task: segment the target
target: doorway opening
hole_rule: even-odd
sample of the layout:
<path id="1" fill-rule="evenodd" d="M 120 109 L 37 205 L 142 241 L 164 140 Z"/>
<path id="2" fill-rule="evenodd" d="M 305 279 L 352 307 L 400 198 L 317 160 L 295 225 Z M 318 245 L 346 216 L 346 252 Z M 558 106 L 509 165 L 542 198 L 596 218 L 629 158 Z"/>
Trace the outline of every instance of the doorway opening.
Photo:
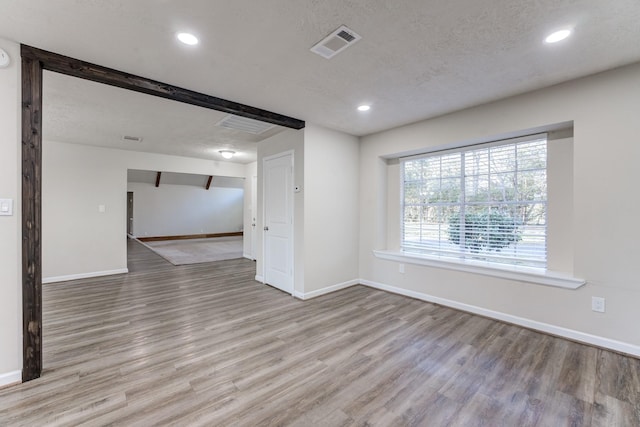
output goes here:
<path id="1" fill-rule="evenodd" d="M 185 103 L 296 129 L 302 129 L 305 125 L 304 121 L 167 84 L 23 45 L 21 45 L 22 74 L 22 216 L 22 303 L 23 325 L 23 360 L 22 381 L 28 381 L 40 377 L 42 370 L 42 196 L 42 109 L 43 71 L 46 70 Z"/>

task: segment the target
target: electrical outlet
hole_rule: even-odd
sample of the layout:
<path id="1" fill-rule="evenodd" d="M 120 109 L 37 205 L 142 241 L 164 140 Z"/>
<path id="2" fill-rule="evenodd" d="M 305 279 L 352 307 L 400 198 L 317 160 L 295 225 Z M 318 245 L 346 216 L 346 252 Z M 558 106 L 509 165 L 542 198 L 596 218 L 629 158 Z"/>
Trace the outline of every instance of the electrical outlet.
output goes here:
<path id="1" fill-rule="evenodd" d="M 405 264 L 401 263 L 399 265 L 399 273 L 404 274 L 405 272 Z"/>
<path id="2" fill-rule="evenodd" d="M 605 298 L 599 297 L 594 297 L 596 296 L 592 297 L 592 311 L 604 313 L 605 311 Z"/>

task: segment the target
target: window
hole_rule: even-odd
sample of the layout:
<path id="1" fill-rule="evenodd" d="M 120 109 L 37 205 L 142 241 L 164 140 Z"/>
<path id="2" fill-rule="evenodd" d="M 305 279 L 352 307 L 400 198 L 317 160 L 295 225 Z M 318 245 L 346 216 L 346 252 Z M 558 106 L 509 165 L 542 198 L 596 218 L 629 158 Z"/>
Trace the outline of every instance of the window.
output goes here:
<path id="1" fill-rule="evenodd" d="M 547 135 L 537 135 L 519 139 L 490 143 L 402 159 L 403 190 L 402 195 L 403 212 L 402 249 L 409 252 L 484 261 L 494 263 L 546 268 L 547 156 Z"/>

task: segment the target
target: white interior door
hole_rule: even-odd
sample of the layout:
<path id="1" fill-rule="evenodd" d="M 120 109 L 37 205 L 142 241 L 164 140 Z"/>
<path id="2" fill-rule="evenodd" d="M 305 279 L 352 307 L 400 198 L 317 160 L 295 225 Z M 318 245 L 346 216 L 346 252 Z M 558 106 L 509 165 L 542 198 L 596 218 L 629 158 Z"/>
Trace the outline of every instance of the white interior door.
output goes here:
<path id="1" fill-rule="evenodd" d="M 263 162 L 264 214 L 263 240 L 264 244 L 264 281 L 268 284 L 289 293 L 293 293 L 293 184 L 293 161 L 292 153 L 286 153 L 281 155 L 265 158 Z"/>

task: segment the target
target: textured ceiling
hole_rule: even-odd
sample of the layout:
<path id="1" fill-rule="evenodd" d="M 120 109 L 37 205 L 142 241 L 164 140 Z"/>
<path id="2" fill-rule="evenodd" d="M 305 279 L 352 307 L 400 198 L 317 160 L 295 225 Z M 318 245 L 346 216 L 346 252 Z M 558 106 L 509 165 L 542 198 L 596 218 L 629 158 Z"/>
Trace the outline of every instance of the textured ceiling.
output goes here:
<path id="1" fill-rule="evenodd" d="M 258 135 L 215 126 L 228 114 L 76 78 L 45 71 L 43 81 L 43 136 L 45 140 L 98 146 L 224 161 L 218 150 L 229 149 L 236 152 L 232 161 L 238 163 L 248 163 L 256 160 L 256 143 L 285 129 L 277 126 Z M 123 140 L 123 136 L 142 137 L 141 142 Z"/>
<path id="2" fill-rule="evenodd" d="M 61 0 L 0 0 L 0 36 L 47 50 L 305 120 L 356 135 L 364 135 L 587 75 L 640 60 L 640 0 L 351 0 L 347 2 L 334 0 L 236 0 L 228 2 L 204 0 L 121 0 L 99 1 Z M 362 36 L 360 41 L 328 61 L 310 52 L 309 48 L 343 23 Z M 573 37 L 555 45 L 545 45 L 542 40 L 551 31 L 567 26 L 575 28 Z M 202 42 L 193 48 L 180 45 L 174 38 L 176 31 L 192 31 Z M 371 103 L 372 109 L 363 115 L 354 109 L 359 103 Z"/>

